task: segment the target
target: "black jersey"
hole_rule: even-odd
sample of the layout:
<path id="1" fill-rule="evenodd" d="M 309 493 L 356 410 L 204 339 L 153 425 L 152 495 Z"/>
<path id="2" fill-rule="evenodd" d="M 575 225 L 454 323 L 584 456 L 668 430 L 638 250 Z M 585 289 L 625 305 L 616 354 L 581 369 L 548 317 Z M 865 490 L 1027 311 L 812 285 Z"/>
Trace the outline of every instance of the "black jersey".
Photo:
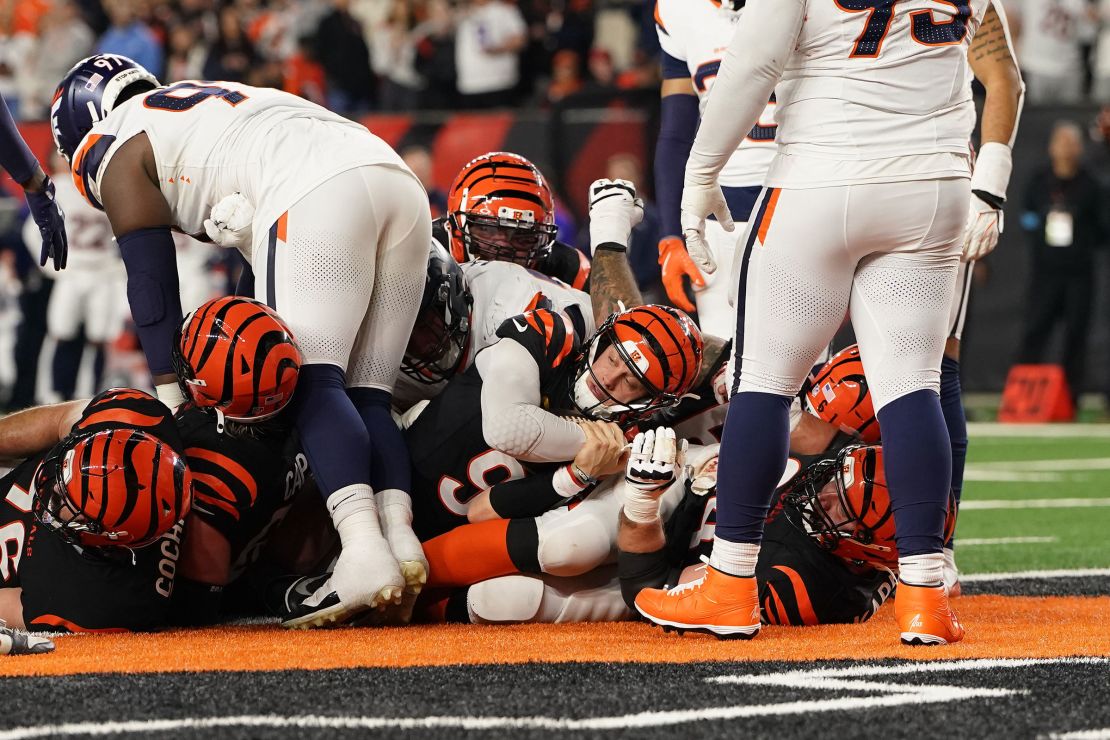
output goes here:
<path id="1" fill-rule="evenodd" d="M 439 395 L 434 398 L 405 432 L 412 465 L 412 494 L 414 509 L 414 530 L 423 541 L 467 522 L 466 513 L 468 502 L 483 490 L 558 468 L 557 464 L 524 463 L 488 444 L 483 433 L 481 394 L 484 381 L 496 383 L 496 379 L 483 379 L 475 365 L 453 378 Z M 580 340 L 570 319 L 563 314 L 539 309 L 508 319 L 497 331 L 498 341 L 512 341 L 523 345 L 538 364 L 544 407 L 549 406 L 551 399 L 565 390 L 572 359 L 576 356 Z"/>
<path id="2" fill-rule="evenodd" d="M 151 545 L 137 549 L 111 548 L 87 550 L 74 546 L 37 521 L 32 512 L 35 473 L 48 451 L 24 461 L 0 481 L 0 548 L 0 587 L 21 587 L 24 620 L 30 629 L 81 631 L 151 630 L 167 623 L 184 526 L 181 522 Z M 183 447 L 168 408 L 147 393 L 126 389 L 115 389 L 102 393 L 90 401 L 74 429 L 93 431 L 122 428 L 142 428 L 182 454 Z"/>
<path id="3" fill-rule="evenodd" d="M 228 582 L 235 579 L 256 559 L 270 532 L 282 520 L 294 497 L 304 485 L 308 470 L 308 464 L 290 420 L 283 413 L 273 420 L 251 426 L 230 424 L 221 432 L 214 416 L 203 410 L 191 408 L 179 413 L 176 419 L 184 441 L 186 461 L 193 475 L 194 497 L 192 515 L 205 522 L 227 539 L 230 546 L 230 568 Z"/>

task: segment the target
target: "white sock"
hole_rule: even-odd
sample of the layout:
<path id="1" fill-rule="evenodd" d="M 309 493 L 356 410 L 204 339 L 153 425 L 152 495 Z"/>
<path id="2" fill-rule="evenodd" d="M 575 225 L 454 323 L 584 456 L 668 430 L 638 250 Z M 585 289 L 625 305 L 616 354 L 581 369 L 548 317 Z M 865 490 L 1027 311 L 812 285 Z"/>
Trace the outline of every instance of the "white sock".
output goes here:
<path id="1" fill-rule="evenodd" d="M 930 587 L 942 585 L 943 581 L 945 557 L 943 553 L 931 553 L 899 558 L 899 577 L 902 582 L 909 585 Z"/>
<path id="2" fill-rule="evenodd" d="M 382 536 L 375 499 L 371 487 L 365 484 L 354 484 L 338 490 L 329 496 L 326 503 L 330 515 L 342 542 L 343 548 L 363 543 L 369 540 L 380 540 Z"/>
<path id="3" fill-rule="evenodd" d="M 760 548 L 760 544 L 740 543 L 734 543 L 715 536 L 709 564 L 713 568 L 733 576 L 748 577 L 754 576 Z"/>

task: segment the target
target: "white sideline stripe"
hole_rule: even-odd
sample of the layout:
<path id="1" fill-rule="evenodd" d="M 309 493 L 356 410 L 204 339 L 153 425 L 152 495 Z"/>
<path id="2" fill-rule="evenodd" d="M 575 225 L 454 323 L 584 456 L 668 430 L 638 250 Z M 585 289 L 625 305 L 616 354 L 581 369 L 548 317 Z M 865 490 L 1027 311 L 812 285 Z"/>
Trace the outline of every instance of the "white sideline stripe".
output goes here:
<path id="1" fill-rule="evenodd" d="M 1110 739 L 1110 727 L 1106 728 L 1061 733 L 1053 733 L 1046 736 L 1052 740 L 1106 740 Z"/>
<path id="2" fill-rule="evenodd" d="M 964 479 L 968 481 L 985 482 L 1014 482 L 1018 483 L 1031 482 L 1043 482 L 1048 483 L 1068 481 L 1073 478 L 1061 473 L 1041 472 L 1017 472 L 998 470 L 972 470 L 965 470 Z"/>
<path id="3" fill-rule="evenodd" d="M 1049 437 L 1053 438 L 1090 437 L 1110 437 L 1110 424 L 1003 424 L 976 422 L 967 424 L 970 436 L 993 437 Z"/>
<path id="4" fill-rule="evenodd" d="M 25 740 L 62 734 L 93 736 L 111 734 L 165 732 L 232 727 L 326 729 L 458 729 L 462 730 L 529 729 L 583 731 L 619 730 L 677 725 L 700 721 L 866 709 L 1013 695 L 1025 692 L 1008 689 L 910 685 L 848 680 L 855 677 L 1022 667 L 1038 665 L 1108 662 L 1104 659 L 1043 659 L 979 660 L 791 671 L 768 675 L 740 675 L 715 677 L 709 682 L 788 686 L 794 688 L 869 691 L 885 692 L 879 695 L 754 705 L 648 712 L 617 716 L 576 719 L 553 717 L 492 717 L 438 716 L 418 718 L 249 715 L 221 717 L 142 720 L 109 723 L 91 722 L 16 728 L 0 732 L 0 740 Z"/>
<path id="5" fill-rule="evenodd" d="M 1101 577 L 1110 577 L 1110 568 L 1104 569 L 1044 570 L 1037 570 L 1013 572 L 960 574 L 959 581 L 968 583 L 1013 580 L 1030 580 L 1068 578 Z"/>
<path id="6" fill-rule="evenodd" d="M 960 501 L 960 511 L 974 510 L 1019 509 L 1072 508 L 1105 507 L 1110 506 L 1110 498 L 1062 498 L 1058 499 L 1023 499 L 1001 500 L 978 500 Z"/>
<path id="7" fill-rule="evenodd" d="M 1053 459 L 1009 461 L 980 462 L 969 464 L 968 468 L 977 471 L 997 470 L 1019 472 L 1074 471 L 1110 470 L 1110 458 Z"/>
<path id="8" fill-rule="evenodd" d="M 974 546 L 986 546 L 1020 544 L 1044 544 L 1057 542 L 1058 538 L 1053 536 L 1043 537 L 1032 536 L 1032 537 L 977 538 L 959 539 L 958 542 L 960 547 Z"/>

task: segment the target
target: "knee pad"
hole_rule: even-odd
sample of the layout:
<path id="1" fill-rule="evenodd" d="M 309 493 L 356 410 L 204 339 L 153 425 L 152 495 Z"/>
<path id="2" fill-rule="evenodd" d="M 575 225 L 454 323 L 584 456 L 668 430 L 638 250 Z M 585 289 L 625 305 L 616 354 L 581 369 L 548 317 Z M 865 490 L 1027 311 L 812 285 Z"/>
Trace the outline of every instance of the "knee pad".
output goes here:
<path id="1" fill-rule="evenodd" d="M 613 546 L 608 530 L 602 522 L 590 517 L 572 517 L 566 519 L 546 528 L 541 521 L 539 529 L 538 559 L 542 572 L 558 576 L 573 576 L 587 572 L 603 564 L 610 556 Z"/>
<path id="2" fill-rule="evenodd" d="M 527 622 L 533 620 L 540 611 L 544 593 L 544 583 L 539 578 L 521 575 L 511 575 L 484 581 L 469 587 L 467 597 L 467 609 L 472 624 L 491 624 L 511 622 Z"/>

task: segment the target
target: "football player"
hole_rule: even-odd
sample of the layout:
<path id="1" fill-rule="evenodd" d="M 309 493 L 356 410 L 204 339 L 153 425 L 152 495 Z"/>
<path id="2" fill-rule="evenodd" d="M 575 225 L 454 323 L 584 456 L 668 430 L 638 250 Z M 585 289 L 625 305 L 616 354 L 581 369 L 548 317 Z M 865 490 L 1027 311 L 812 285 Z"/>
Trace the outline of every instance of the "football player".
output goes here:
<path id="1" fill-rule="evenodd" d="M 745 0 L 655 0 L 655 23 L 662 54 L 660 126 L 655 155 L 655 183 L 663 236 L 658 247 L 664 287 L 673 304 L 692 313 L 682 278 L 688 277 L 694 289 L 699 325 L 705 333 L 730 338 L 736 318 L 728 300 L 730 288 L 727 276 L 704 272 L 691 260 L 681 237 L 680 208 L 683 174 L 698 125 L 728 45 L 744 11 Z M 773 94 L 757 122 L 729 158 L 720 175 L 731 221 L 744 225 L 749 219 L 775 151 L 775 99 Z M 732 265 L 738 235 L 722 221 L 706 224 L 706 239 L 718 264 Z"/>
<path id="2" fill-rule="evenodd" d="M 40 266 L 44 266 L 51 257 L 55 270 L 62 270 L 66 265 L 68 245 L 63 212 L 55 198 L 55 187 L 34 156 L 23 139 L 5 101 L 0 95 L 0 165 L 24 191 L 32 218 L 37 226 L 41 237 Z"/>
<path id="3" fill-rule="evenodd" d="M 490 152 L 473 159 L 460 170 L 448 192 L 448 215 L 435 223 L 436 236 L 443 235 L 453 256 L 461 264 L 472 260 L 503 261 L 513 262 L 559 280 L 579 290 L 586 290 L 590 271 L 590 262 L 581 251 L 555 240 L 556 231 L 554 197 L 542 173 L 526 158 L 510 152 Z"/>
<path id="4" fill-rule="evenodd" d="M 182 319 L 170 227 L 240 249 L 255 273 L 256 297 L 279 312 L 295 333 L 304 359 L 298 382 L 295 425 L 344 547 L 331 579 L 303 604 L 295 626 L 320 626 L 377 604 L 400 600 L 404 588 L 418 589 L 424 577 L 421 562 L 393 552 L 380 530 L 375 491 L 408 491 L 405 444 L 390 415 L 390 395 L 420 301 L 431 226 L 425 190 L 396 153 L 360 125 L 291 94 L 232 83 L 180 82 L 163 88 L 149 71 L 125 57 L 104 53 L 77 63 L 59 85 L 50 113 L 57 146 L 71 163 L 79 191 L 109 216 L 128 274 L 128 299 L 159 395 L 173 408 L 182 402 L 171 360 L 172 334 Z"/>
<path id="5" fill-rule="evenodd" d="M 184 533 L 184 520 L 192 502 L 192 477 L 184 458 L 184 447 L 169 410 L 152 396 L 137 390 L 113 389 L 89 400 L 28 409 L 0 420 L 0 457 L 22 461 L 0 482 L 0 618 L 13 627 L 49 631 L 114 631 L 154 629 L 169 624 L 176 571 Z"/>
<path id="6" fill-rule="evenodd" d="M 722 444 L 715 543 L 706 577 L 683 590 L 643 589 L 635 602 L 640 613 L 658 624 L 702 626 L 722 636 L 751 638 L 759 632 L 758 587 L 754 577 L 767 511 L 789 450 L 788 408 L 815 360 L 849 310 L 883 434 L 884 463 L 897 523 L 900 580 L 895 615 L 906 644 L 945 644 L 959 641 L 965 632 L 950 607 L 943 581 L 944 526 L 951 475 L 951 448 L 939 399 L 939 375 L 971 193 L 968 142 L 974 115 L 967 50 L 990 0 L 940 7 L 927 2 L 845 4 L 826 0 L 751 0 L 728 48 L 687 164 L 681 216 L 691 258 L 705 271 L 717 269 L 704 239 L 704 221 L 711 213 L 724 223 L 730 215 L 716 175 L 761 113 L 771 89 L 776 89 L 779 149 L 747 232 L 740 269 L 735 379 Z M 929 86 L 938 77 L 956 81 L 953 85 Z M 733 606 L 725 611 L 710 605 L 724 602 Z"/>

